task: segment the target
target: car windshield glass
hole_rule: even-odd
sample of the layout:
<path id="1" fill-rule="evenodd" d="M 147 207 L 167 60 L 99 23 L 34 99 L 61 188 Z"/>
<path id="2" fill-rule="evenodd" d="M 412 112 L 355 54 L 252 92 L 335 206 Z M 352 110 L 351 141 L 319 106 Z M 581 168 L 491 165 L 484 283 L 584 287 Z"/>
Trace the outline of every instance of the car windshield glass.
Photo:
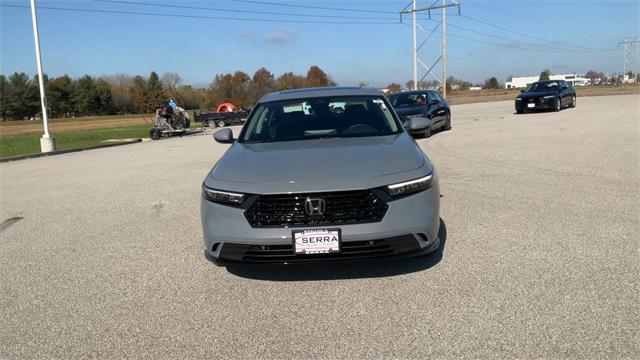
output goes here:
<path id="1" fill-rule="evenodd" d="M 389 108 L 385 99 L 379 96 L 351 96 L 349 97 L 335 97 L 307 98 L 259 104 L 254 111 L 244 127 L 239 139 L 240 142 L 271 142 L 301 140 L 334 137 L 350 137 L 379 136 L 395 134 L 401 132 L 401 128 Z"/>
<path id="2" fill-rule="evenodd" d="M 389 97 L 389 100 L 394 108 L 403 107 L 410 107 L 423 105 L 426 101 L 426 94 L 412 93 L 406 93 L 404 94 L 396 94 Z"/>
<path id="3" fill-rule="evenodd" d="M 558 87 L 558 83 L 554 81 L 555 82 L 539 82 L 531 84 L 526 90 L 526 92 L 542 92 L 553 91 L 557 89 Z"/>

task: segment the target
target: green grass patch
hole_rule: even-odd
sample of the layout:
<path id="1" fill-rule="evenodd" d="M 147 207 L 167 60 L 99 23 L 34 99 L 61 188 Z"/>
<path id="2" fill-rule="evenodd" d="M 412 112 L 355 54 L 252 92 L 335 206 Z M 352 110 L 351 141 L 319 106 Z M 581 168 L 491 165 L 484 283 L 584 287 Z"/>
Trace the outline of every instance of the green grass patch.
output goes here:
<path id="1" fill-rule="evenodd" d="M 141 118 L 146 119 L 151 119 L 153 116 L 153 114 L 128 114 L 124 115 L 116 115 L 94 116 L 85 117 L 65 118 L 57 118 L 49 119 L 49 123 L 55 123 L 76 122 L 81 121 L 104 120 L 133 119 Z M 15 120 L 5 121 L 0 124 L 0 126 L 5 127 L 18 126 L 36 124 L 41 124 L 44 122 L 40 119 L 38 120 Z"/>
<path id="2" fill-rule="evenodd" d="M 104 140 L 116 139 L 139 138 L 148 137 L 148 133 L 150 125 L 135 125 L 118 128 L 95 129 L 58 132 L 54 134 L 57 150 L 63 150 L 73 148 L 78 148 L 102 144 L 105 144 Z M 8 157 L 39 153 L 40 151 L 40 139 L 43 134 L 19 134 L 21 135 L 6 136 L 0 137 L 0 157 Z"/>

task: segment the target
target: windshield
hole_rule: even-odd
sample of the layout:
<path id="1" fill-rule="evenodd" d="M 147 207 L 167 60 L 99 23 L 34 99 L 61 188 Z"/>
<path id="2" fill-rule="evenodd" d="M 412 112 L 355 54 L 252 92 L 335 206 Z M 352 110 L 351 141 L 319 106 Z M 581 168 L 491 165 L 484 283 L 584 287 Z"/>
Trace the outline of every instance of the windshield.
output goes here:
<path id="1" fill-rule="evenodd" d="M 394 108 L 403 107 L 408 107 L 421 106 L 425 104 L 428 96 L 426 91 L 423 93 L 412 93 L 396 94 L 389 97 L 389 101 Z"/>
<path id="2" fill-rule="evenodd" d="M 259 104 L 253 112 L 239 137 L 239 142 L 271 142 L 301 140 L 334 137 L 350 137 L 379 136 L 395 134 L 402 131 L 383 97 L 377 96 L 352 96 L 348 97 L 335 97 L 307 98 Z"/>
<path id="3" fill-rule="evenodd" d="M 546 92 L 553 91 L 557 90 L 558 86 L 558 83 L 554 81 L 555 82 L 541 82 L 533 83 L 529 85 L 525 92 Z"/>

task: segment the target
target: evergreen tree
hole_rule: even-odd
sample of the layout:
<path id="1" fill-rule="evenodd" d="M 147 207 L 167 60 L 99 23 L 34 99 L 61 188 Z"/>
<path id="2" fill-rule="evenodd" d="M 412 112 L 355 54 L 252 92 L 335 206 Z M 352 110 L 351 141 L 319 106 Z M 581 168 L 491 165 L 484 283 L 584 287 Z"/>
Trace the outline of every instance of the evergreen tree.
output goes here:
<path id="1" fill-rule="evenodd" d="M 156 72 L 151 72 L 147 83 L 145 95 L 147 103 L 152 107 L 164 104 L 166 101 L 166 99 L 163 88 L 163 84 Z M 153 110 L 151 108 L 146 111 Z"/>

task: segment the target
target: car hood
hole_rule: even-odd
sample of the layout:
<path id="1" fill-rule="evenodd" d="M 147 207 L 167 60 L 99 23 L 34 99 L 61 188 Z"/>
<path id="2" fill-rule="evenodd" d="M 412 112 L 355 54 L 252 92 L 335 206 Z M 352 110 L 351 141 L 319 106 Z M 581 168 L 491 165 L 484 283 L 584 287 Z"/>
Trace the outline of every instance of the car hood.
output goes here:
<path id="1" fill-rule="evenodd" d="M 402 107 L 394 108 L 394 109 L 399 116 L 406 116 L 419 115 L 423 113 L 423 111 L 422 107 L 418 106 L 414 107 Z"/>
<path id="2" fill-rule="evenodd" d="M 426 175 L 432 169 L 428 159 L 409 135 L 403 132 L 397 135 L 355 138 L 337 138 L 267 143 L 234 143 L 214 167 L 205 181 L 206 186 L 223 190 L 264 194 L 286 192 L 304 192 L 360 189 L 377 187 Z"/>
<path id="3" fill-rule="evenodd" d="M 537 98 L 547 96 L 556 96 L 558 92 L 551 91 L 549 92 L 528 92 L 522 93 L 517 97 L 522 98 Z"/>

